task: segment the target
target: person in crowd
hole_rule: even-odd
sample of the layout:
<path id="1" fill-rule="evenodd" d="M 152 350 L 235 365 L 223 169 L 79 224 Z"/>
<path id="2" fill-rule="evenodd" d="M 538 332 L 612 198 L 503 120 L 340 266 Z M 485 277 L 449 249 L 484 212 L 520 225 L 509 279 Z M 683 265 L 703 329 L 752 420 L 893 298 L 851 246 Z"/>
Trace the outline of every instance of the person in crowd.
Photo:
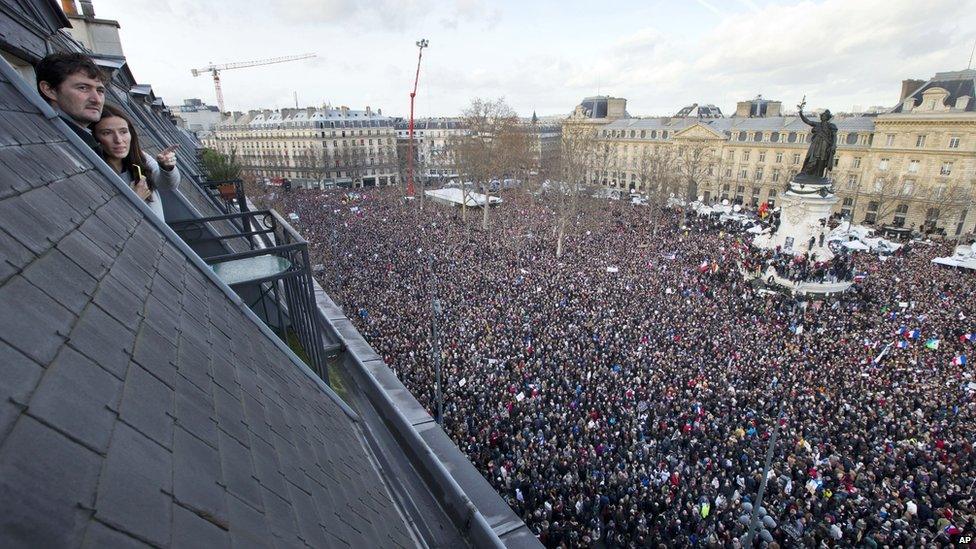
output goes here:
<path id="1" fill-rule="evenodd" d="M 94 137 L 100 146 L 104 160 L 125 182 L 130 184 L 137 195 L 145 201 L 159 219 L 164 220 L 164 212 L 159 189 L 176 189 L 180 182 L 180 174 L 176 165 L 175 146 L 171 146 L 165 149 L 154 158 L 141 149 L 137 133 L 130 119 L 120 108 L 108 104 L 104 106 L 101 117 L 93 126 Z"/>
<path id="2" fill-rule="evenodd" d="M 103 73 L 91 58 L 81 53 L 56 53 L 44 57 L 35 67 L 37 89 L 40 94 L 54 108 L 70 129 L 95 151 L 101 153 L 98 142 L 93 137 L 90 126 L 101 118 L 106 90 Z"/>
<path id="3" fill-rule="evenodd" d="M 739 547 L 762 480 L 766 450 L 777 429 L 757 547 L 933 547 L 949 545 L 953 533 L 976 531 L 974 426 L 976 422 L 976 370 L 963 358 L 976 356 L 974 274 L 933 266 L 931 258 L 951 253 L 950 244 L 912 245 L 883 260 L 870 254 L 839 254 L 830 260 L 754 249 L 738 224 L 661 208 L 652 227 L 647 210 L 613 201 L 580 199 L 579 214 L 569 222 L 561 257 L 555 256 L 558 201 L 519 190 L 506 191 L 504 203 L 490 212 L 488 230 L 480 230 L 481 215 L 403 200 L 398 190 L 268 192 L 264 203 L 298 215 L 295 225 L 309 241 L 312 262 L 324 265 L 316 277 L 401 381 L 427 410 L 436 410 L 431 295 L 440 299 L 439 333 L 444 385 L 444 431 L 547 547 Z M 754 275 L 771 267 L 792 280 L 850 280 L 853 272 L 867 274 L 843 294 L 820 300 L 767 291 Z"/>

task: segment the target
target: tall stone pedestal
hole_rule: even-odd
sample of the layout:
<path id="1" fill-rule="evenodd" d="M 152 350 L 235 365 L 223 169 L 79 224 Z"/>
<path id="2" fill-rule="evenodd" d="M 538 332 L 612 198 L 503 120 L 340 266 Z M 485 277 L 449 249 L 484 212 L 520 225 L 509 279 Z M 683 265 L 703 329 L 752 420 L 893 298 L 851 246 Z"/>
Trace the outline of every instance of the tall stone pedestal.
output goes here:
<path id="1" fill-rule="evenodd" d="M 780 196 L 780 226 L 774 234 L 763 234 L 756 237 L 753 242 L 755 246 L 766 249 L 774 249 L 779 247 L 781 251 L 799 255 L 809 252 L 817 261 L 830 260 L 834 255 L 827 246 L 827 232 L 826 220 L 831 215 L 833 206 L 839 201 L 833 193 L 831 182 L 824 178 L 816 178 L 800 174 L 790 181 L 789 190 Z"/>

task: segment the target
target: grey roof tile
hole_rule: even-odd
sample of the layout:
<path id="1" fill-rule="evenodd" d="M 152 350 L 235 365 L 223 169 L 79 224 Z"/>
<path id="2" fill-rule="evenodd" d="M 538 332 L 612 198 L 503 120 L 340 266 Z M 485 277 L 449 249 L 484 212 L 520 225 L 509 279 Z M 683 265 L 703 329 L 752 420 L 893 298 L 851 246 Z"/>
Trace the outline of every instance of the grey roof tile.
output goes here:
<path id="1" fill-rule="evenodd" d="M 0 339 L 17 348 L 41 364 L 49 364 L 65 340 L 75 316 L 21 276 L 14 276 L 0 288 L 0 311 L 4 312 L 0 317 Z M 10 314 L 16 310 L 17 314 Z"/>
<path id="2" fill-rule="evenodd" d="M 52 242 L 49 237 L 57 238 L 58 234 L 56 225 L 45 215 L 31 207 L 24 199 L 24 195 L 0 201 L 0 228 L 17 240 L 22 245 L 38 255 L 50 248 Z"/>
<path id="3" fill-rule="evenodd" d="M 101 308 L 93 304 L 84 310 L 70 333 L 68 342 L 71 347 L 83 354 L 120 379 L 123 379 L 130 360 L 135 340 L 135 333 L 104 312 Z"/>
<path id="4" fill-rule="evenodd" d="M 122 387 L 122 383 L 107 371 L 70 348 L 64 348 L 57 358 L 51 365 L 30 400 L 28 411 L 31 415 L 67 433 L 101 453 L 108 447 L 111 436 Z"/>
<path id="5" fill-rule="evenodd" d="M 38 364 L 8 345 L 0 342 L 0 394 L 5 396 L 4 400 L 0 402 L 0 443 L 23 409 L 27 404 L 44 370 Z"/>
<path id="6" fill-rule="evenodd" d="M 222 431 L 218 431 L 219 445 L 221 460 L 221 467 L 223 474 L 223 482 L 229 493 L 245 501 L 250 505 L 258 509 L 262 509 L 261 493 L 252 471 L 250 450 L 234 438 Z"/>
<path id="7" fill-rule="evenodd" d="M 47 237 L 50 241 L 55 242 L 59 240 L 66 234 L 74 229 L 82 220 L 82 216 L 66 202 L 48 187 L 42 187 L 20 195 L 25 203 L 21 207 L 28 207 L 44 216 L 50 227 Z"/>
<path id="8" fill-rule="evenodd" d="M 75 314 L 79 314 L 94 294 L 97 284 L 97 280 L 89 275 L 66 256 L 57 249 L 53 249 L 35 261 L 27 268 L 22 273 L 25 278 Z"/>
<path id="9" fill-rule="evenodd" d="M 95 549 L 100 549 L 109 547 L 113 548 L 126 548 L 131 549 L 152 547 L 146 543 L 117 530 L 111 528 L 97 521 L 93 521 L 88 528 L 83 543 L 81 547 Z"/>
<path id="10" fill-rule="evenodd" d="M 289 495 L 290 499 L 293 503 L 297 528 L 297 533 L 300 538 L 313 547 L 325 547 L 330 542 L 321 526 L 321 520 L 317 512 L 315 503 L 310 495 L 305 491 L 293 486 L 289 485 L 290 490 Z"/>
<path id="11" fill-rule="evenodd" d="M 287 492 L 280 469 L 276 459 L 276 451 L 275 447 L 258 437 L 252 435 L 251 442 L 251 453 L 255 470 L 255 476 L 265 488 L 269 489 L 281 497 L 287 497 Z"/>
<path id="12" fill-rule="evenodd" d="M 136 225 L 142 222 L 141 216 L 134 215 L 133 209 L 128 200 L 120 195 L 115 195 L 106 204 L 96 210 L 95 216 L 105 223 L 106 227 L 118 236 L 119 242 L 123 243 L 127 242 L 128 238 L 132 233 Z"/>
<path id="13" fill-rule="evenodd" d="M 181 505 L 191 508 L 196 512 L 202 512 L 226 524 L 227 517 L 226 491 L 221 485 L 221 465 L 217 450 L 184 429 L 176 428 L 173 452 L 174 466 L 174 496 Z"/>
<path id="14" fill-rule="evenodd" d="M 84 509 L 91 507 L 101 460 L 97 454 L 68 440 L 61 434 L 30 417 L 22 417 L 0 449 L 0 491 L 0 527 L 5 545 L 13 547 L 63 547 L 79 544 L 87 523 Z"/>
<path id="15" fill-rule="evenodd" d="M 156 330 L 158 334 L 175 346 L 179 343 L 180 332 L 174 328 L 178 325 L 179 317 L 179 313 L 174 311 L 153 295 L 149 295 L 145 303 L 145 307 L 143 314 L 146 323 Z"/>
<path id="16" fill-rule="evenodd" d="M 160 445 L 172 449 L 173 423 L 175 415 L 174 404 L 174 390 L 138 365 L 133 362 L 126 377 L 118 417 Z"/>
<path id="17" fill-rule="evenodd" d="M 228 500 L 231 525 L 230 534 L 233 548 L 264 547 L 269 546 L 270 533 L 267 527 L 264 514 L 238 498 L 230 496 Z"/>
<path id="18" fill-rule="evenodd" d="M 214 353 L 212 360 L 212 374 L 214 383 L 219 387 L 223 389 L 239 401 L 242 397 L 240 386 L 236 378 L 236 371 L 235 366 L 220 353 Z"/>
<path id="19" fill-rule="evenodd" d="M 172 457 L 171 453 L 124 423 L 118 422 L 114 433 L 112 443 L 105 460 L 104 469 L 99 482 L 98 495 L 95 505 L 96 518 L 157 545 L 167 545 L 170 540 L 171 527 L 172 499 L 165 493 L 172 493 Z"/>
<path id="20" fill-rule="evenodd" d="M 218 445 L 218 432 L 216 423 L 213 419 L 213 406 L 209 391 L 202 389 L 180 374 L 175 379 L 175 390 L 176 424 L 190 432 L 216 449 Z"/>
<path id="21" fill-rule="evenodd" d="M 79 227 L 79 231 L 97 245 L 104 252 L 114 258 L 122 249 L 122 240 L 118 234 L 114 233 L 108 225 L 97 216 L 93 215 L 86 218 L 83 224 Z"/>
<path id="22" fill-rule="evenodd" d="M 111 266 L 113 258 L 98 248 L 86 237 L 77 231 L 68 235 L 57 244 L 58 249 L 93 277 L 100 280 Z M 0 242 L 2 242 L 2 233 L 0 233 Z"/>
<path id="23" fill-rule="evenodd" d="M 294 510 L 290 501 L 285 499 L 282 495 L 265 487 L 263 494 L 265 515 L 267 518 L 272 533 L 283 541 L 290 544 L 299 543 L 297 536 L 297 529 Z"/>
<path id="24" fill-rule="evenodd" d="M 141 318 L 140 314 L 143 308 L 143 300 L 127 288 L 116 278 L 112 276 L 106 276 L 101 279 L 100 285 L 94 297 L 94 303 L 98 304 L 105 312 L 130 329 L 134 329 L 139 325 Z"/>
<path id="25" fill-rule="evenodd" d="M 230 536 L 226 529 L 222 529 L 212 521 L 178 505 L 173 506 L 173 531 L 172 546 L 178 548 L 197 549 L 218 549 L 230 547 Z"/>
<path id="26" fill-rule="evenodd" d="M 252 434 L 258 437 L 268 444 L 273 440 L 272 435 L 265 420 L 263 406 L 259 401 L 249 394 L 243 394 L 243 398 L 245 417 L 245 422 L 248 426 Z"/>
<path id="27" fill-rule="evenodd" d="M 177 348 L 159 332 L 147 323 L 143 323 L 138 333 L 133 356 L 133 360 L 141 365 L 169 386 L 173 386 L 175 382 L 176 370 L 175 363 L 177 356 Z"/>
<path id="28" fill-rule="evenodd" d="M 33 253 L 4 231 L 0 230 L 0 267 L 0 283 L 1 283 L 21 269 L 31 261 L 34 257 Z"/>
<path id="29" fill-rule="evenodd" d="M 247 427 L 243 420 L 243 407 L 239 394 L 235 396 L 225 390 L 220 386 L 214 383 L 212 390 L 217 426 L 221 431 L 234 438 L 242 445 L 249 446 L 249 439 Z"/>

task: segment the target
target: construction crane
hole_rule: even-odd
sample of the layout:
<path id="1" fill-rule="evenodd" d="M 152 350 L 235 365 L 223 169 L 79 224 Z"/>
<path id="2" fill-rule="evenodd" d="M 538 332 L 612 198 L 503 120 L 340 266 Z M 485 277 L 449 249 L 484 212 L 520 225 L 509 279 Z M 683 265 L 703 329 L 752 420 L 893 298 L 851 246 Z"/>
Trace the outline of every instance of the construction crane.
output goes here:
<path id="1" fill-rule="evenodd" d="M 220 65 L 211 64 L 206 67 L 198 69 L 192 69 L 191 72 L 194 77 L 207 73 L 212 74 L 219 109 L 221 113 L 225 113 L 225 107 L 220 80 L 220 71 L 281 63 L 313 58 L 317 55 L 313 53 L 307 53 L 305 54 L 279 57 L 253 61 L 231 63 Z"/>
<path id="2" fill-rule="evenodd" d="M 422 57 L 422 50 L 430 45 L 428 39 L 422 39 L 415 42 L 418 49 L 418 60 L 413 89 L 410 93 L 410 114 L 408 130 L 408 162 L 407 171 L 406 194 L 409 197 L 414 197 L 413 162 L 414 126 L 414 102 L 419 81 L 419 74 Z"/>

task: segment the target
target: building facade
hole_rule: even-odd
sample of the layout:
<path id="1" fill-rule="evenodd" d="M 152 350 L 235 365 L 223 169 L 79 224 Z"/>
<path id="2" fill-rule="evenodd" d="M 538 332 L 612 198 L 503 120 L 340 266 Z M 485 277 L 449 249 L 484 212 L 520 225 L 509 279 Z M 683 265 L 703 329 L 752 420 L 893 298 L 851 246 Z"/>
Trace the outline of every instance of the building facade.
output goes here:
<path id="1" fill-rule="evenodd" d="M 839 200 L 835 210 L 860 223 L 942 232 L 951 237 L 973 234 L 976 216 L 973 205 L 976 194 L 976 70 L 939 73 L 927 81 L 913 80 L 904 83 L 899 104 L 884 114 L 834 117 L 839 132 L 832 177 Z M 808 145 L 809 127 L 796 116 L 782 114 L 779 102 L 758 99 L 738 103 L 735 117 L 723 118 L 705 115 L 713 109 L 681 109 L 689 115 L 659 118 L 629 118 L 624 107 L 616 118 L 587 116 L 586 100 L 564 122 L 564 128 L 594 127 L 600 143 L 609 151 L 604 161 L 591 169 L 592 180 L 605 186 L 646 191 L 654 187 L 647 160 L 670 162 L 672 176 L 688 180 L 682 194 L 708 202 L 726 200 L 754 208 L 765 201 L 774 206 L 778 195 L 792 176 L 800 170 Z"/>
<path id="2" fill-rule="evenodd" d="M 213 131 L 217 124 L 221 122 L 222 117 L 219 111 L 218 107 L 204 104 L 200 99 L 185 99 L 184 104 L 174 109 L 178 124 L 201 138 L 205 133 Z"/>
<path id="3" fill-rule="evenodd" d="M 452 137 L 467 133 L 460 118 L 424 118 L 414 120 L 414 150 L 415 174 L 432 184 L 458 177 L 457 169 L 448 152 L 448 145 Z M 395 124 L 398 154 L 402 157 L 401 163 L 406 163 L 409 141 L 409 120 L 399 118 Z"/>
<path id="4" fill-rule="evenodd" d="M 398 183 L 398 168 L 394 120 L 373 109 L 354 110 L 344 107 L 265 110 L 226 114 L 211 134 L 202 139 L 204 145 L 225 154 L 235 154 L 248 173 L 260 178 L 284 178 L 299 186 L 318 187 L 367 187 L 392 185 Z"/>

